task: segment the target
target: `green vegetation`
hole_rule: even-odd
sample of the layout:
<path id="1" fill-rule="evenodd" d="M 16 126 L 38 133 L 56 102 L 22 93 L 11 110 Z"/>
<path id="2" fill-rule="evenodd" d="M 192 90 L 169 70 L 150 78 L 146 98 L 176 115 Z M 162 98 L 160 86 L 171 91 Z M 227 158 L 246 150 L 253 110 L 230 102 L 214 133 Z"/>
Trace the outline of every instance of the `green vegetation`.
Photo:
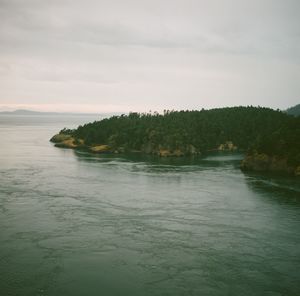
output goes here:
<path id="1" fill-rule="evenodd" d="M 271 132 L 262 131 L 256 138 L 255 142 L 251 145 L 245 158 L 242 163 L 242 168 L 250 170 L 261 171 L 284 172 L 295 175 L 300 176 L 300 117 L 287 116 L 280 125 Z"/>
<path id="2" fill-rule="evenodd" d="M 177 156 L 198 154 L 227 147 L 233 147 L 247 152 L 247 156 L 260 155 L 259 159 L 266 159 L 265 154 L 269 157 L 284 160 L 285 165 L 294 170 L 300 165 L 300 117 L 296 118 L 278 110 L 276 111 L 268 108 L 256 107 L 237 107 L 195 111 L 166 111 L 162 114 L 154 113 L 131 113 L 127 115 L 115 116 L 81 126 L 74 130 L 63 129 L 59 134 L 68 135 L 74 140 L 69 139 L 62 143 L 58 143 L 58 147 L 81 148 L 86 148 L 94 152 L 141 152 L 166 156 Z M 256 168 L 244 162 L 243 166 L 246 170 Z M 264 165 L 265 170 L 271 170 L 271 166 Z M 53 137 L 52 141 L 59 142 Z"/>
<path id="3" fill-rule="evenodd" d="M 264 132 L 256 138 L 256 141 L 250 151 L 251 152 L 264 153 L 270 156 L 275 156 L 281 158 L 286 158 L 290 165 L 296 164 L 300 165 L 300 117 L 295 118 L 293 117 L 289 117 L 281 123 L 280 127 L 275 129 L 270 133 Z"/>

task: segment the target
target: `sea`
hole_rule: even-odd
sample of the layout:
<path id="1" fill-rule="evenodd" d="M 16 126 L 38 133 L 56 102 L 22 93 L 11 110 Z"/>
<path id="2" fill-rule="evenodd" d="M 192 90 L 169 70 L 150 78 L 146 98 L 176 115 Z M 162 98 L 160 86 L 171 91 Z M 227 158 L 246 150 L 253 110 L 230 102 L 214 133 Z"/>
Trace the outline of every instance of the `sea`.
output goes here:
<path id="1" fill-rule="evenodd" d="M 0 115 L 0 295 L 7 296 L 94 296 L 127 295 L 131 296 L 224 295 L 234 296 L 285 295 L 300 295 L 300 178 L 268 174 L 246 173 L 239 170 L 243 153 L 216 152 L 196 157 L 164 158 L 136 154 L 128 155 L 114 154 L 100 155 L 54 147 L 48 140 L 63 127 L 74 128 L 81 124 L 101 119 L 102 116 L 66 115 Z"/>

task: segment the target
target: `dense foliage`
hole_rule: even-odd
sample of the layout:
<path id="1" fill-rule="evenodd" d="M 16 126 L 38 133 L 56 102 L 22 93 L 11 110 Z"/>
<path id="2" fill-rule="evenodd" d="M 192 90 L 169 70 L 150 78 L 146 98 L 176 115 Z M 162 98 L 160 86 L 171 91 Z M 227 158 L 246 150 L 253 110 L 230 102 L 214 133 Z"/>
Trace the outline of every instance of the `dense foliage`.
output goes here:
<path id="1" fill-rule="evenodd" d="M 300 117 L 289 116 L 280 124 L 279 128 L 274 129 L 271 133 L 264 131 L 257 137 L 251 152 L 255 149 L 259 153 L 264 153 L 271 156 L 275 156 L 279 157 L 286 158 L 289 165 L 296 166 L 300 165 Z"/>
<path id="2" fill-rule="evenodd" d="M 116 148 L 121 148 L 125 150 L 137 150 L 149 153 L 161 148 L 173 150 L 178 148 L 188 154 L 191 146 L 197 151 L 203 152 L 217 148 L 221 144 L 227 141 L 231 141 L 241 149 L 255 150 L 271 154 L 286 155 L 294 161 L 299 161 L 300 141 L 299 119 L 290 116 L 285 113 L 267 108 L 255 107 L 237 107 L 195 111 L 166 111 L 162 114 L 154 113 L 131 113 L 127 115 L 115 116 L 81 126 L 74 130 L 65 130 L 61 132 L 70 134 L 78 139 L 83 139 L 86 145 L 101 144 L 106 144 Z"/>

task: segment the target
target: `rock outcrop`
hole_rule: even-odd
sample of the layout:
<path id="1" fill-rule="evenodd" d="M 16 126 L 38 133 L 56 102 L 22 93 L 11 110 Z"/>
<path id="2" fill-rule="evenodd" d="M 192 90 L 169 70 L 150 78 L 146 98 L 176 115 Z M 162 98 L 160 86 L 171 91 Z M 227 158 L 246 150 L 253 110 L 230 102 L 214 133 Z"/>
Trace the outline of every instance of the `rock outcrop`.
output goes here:
<path id="1" fill-rule="evenodd" d="M 56 143 L 61 143 L 67 140 L 69 140 L 73 137 L 72 136 L 67 134 L 60 133 L 55 135 L 50 139 L 51 142 Z"/>
<path id="2" fill-rule="evenodd" d="M 184 156 L 184 154 L 180 149 L 176 149 L 172 151 L 168 149 L 159 149 L 157 153 L 158 156 L 163 157 L 169 157 L 174 156 L 179 157 Z"/>
<path id="3" fill-rule="evenodd" d="M 107 145 L 95 145 L 97 146 L 93 146 L 89 147 L 90 151 L 94 152 L 95 153 L 104 153 L 111 152 L 111 148 Z"/>
<path id="4" fill-rule="evenodd" d="M 246 155 L 244 159 L 241 164 L 241 169 L 244 170 L 254 171 L 267 172 L 273 172 L 286 173 L 291 175 L 300 176 L 300 166 L 297 167 L 289 164 L 286 158 L 281 157 L 277 156 L 270 156 L 266 154 L 262 153 L 260 153 L 254 152 L 256 153 Z"/>
<path id="5" fill-rule="evenodd" d="M 217 149 L 219 151 L 235 151 L 239 148 L 238 147 L 234 145 L 232 141 L 226 141 L 226 142 L 220 145 L 219 146 Z"/>

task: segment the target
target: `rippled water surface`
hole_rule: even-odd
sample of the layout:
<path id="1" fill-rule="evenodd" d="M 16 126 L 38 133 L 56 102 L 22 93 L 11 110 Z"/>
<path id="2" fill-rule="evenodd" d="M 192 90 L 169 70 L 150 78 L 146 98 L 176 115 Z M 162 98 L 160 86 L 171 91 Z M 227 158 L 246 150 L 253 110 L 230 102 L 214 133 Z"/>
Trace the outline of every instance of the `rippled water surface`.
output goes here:
<path id="1" fill-rule="evenodd" d="M 239 163 L 242 156 L 238 154 L 213 154 L 203 158 L 162 159 L 153 157 L 109 155 L 102 156 L 56 148 L 47 140 L 62 127 L 74 127 L 82 123 L 95 120 L 87 117 L 19 116 L 2 116 L 0 123 L 0 295 L 151 295 L 300 295 L 300 185 L 299 179 L 268 175 L 244 174 L 239 169 Z"/>

